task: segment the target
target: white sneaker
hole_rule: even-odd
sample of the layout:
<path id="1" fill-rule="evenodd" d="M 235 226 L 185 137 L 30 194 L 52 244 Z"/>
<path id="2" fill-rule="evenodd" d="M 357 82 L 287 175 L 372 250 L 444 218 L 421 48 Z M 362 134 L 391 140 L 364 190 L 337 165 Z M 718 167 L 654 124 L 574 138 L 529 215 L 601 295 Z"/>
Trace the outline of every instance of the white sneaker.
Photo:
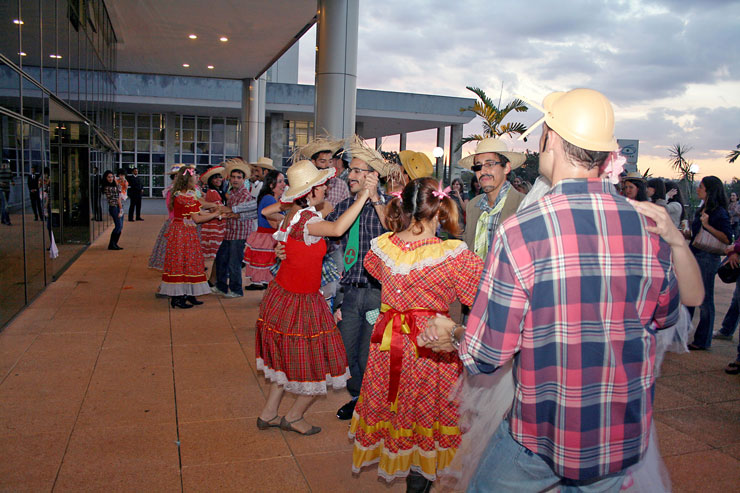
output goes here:
<path id="1" fill-rule="evenodd" d="M 231 292 L 224 294 L 224 298 L 234 298 L 243 297 L 243 294 L 239 294 L 234 292 Z"/>
<path id="2" fill-rule="evenodd" d="M 227 294 L 223 292 L 215 286 L 212 286 L 211 288 L 211 292 L 214 294 L 219 295 L 226 296 Z"/>

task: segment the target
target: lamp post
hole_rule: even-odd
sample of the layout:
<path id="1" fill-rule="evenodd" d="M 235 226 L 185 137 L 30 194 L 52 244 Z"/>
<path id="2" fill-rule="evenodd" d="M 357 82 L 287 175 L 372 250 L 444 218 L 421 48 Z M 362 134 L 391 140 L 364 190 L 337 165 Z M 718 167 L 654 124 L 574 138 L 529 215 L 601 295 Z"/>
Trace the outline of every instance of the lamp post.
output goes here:
<path id="1" fill-rule="evenodd" d="M 435 158 L 436 162 L 436 171 L 435 173 L 438 178 L 440 176 L 439 169 L 440 158 L 444 156 L 444 149 L 438 146 L 433 149 L 432 153 Z M 444 163 L 443 163 L 442 178 L 444 178 Z"/>

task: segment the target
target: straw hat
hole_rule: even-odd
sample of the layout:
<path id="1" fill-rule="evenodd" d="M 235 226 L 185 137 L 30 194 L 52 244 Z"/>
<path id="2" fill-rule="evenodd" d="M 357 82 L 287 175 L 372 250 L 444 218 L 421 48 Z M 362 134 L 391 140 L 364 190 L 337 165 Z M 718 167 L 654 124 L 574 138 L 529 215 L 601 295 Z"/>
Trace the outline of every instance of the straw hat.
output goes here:
<path id="1" fill-rule="evenodd" d="M 349 151 L 353 159 L 356 158 L 363 161 L 373 169 L 379 173 L 380 177 L 386 177 L 394 168 L 394 166 L 383 159 L 382 155 L 376 150 L 371 148 L 364 143 L 359 137 L 355 135 L 350 145 Z"/>
<path id="2" fill-rule="evenodd" d="M 528 129 L 519 139 L 522 139 L 544 122 L 567 142 L 584 149 L 595 151 L 615 151 L 619 148 L 614 135 L 614 113 L 610 102 L 604 95 L 597 91 L 590 89 L 580 88 L 565 92 L 554 92 L 545 97 L 542 107 L 521 98 L 529 104 L 546 114 Z"/>
<path id="3" fill-rule="evenodd" d="M 309 193 L 313 188 L 326 182 L 334 176 L 336 171 L 333 167 L 322 170 L 317 169 L 310 160 L 302 160 L 293 164 L 286 172 L 290 186 L 285 189 L 280 201 L 284 203 L 289 203 Z"/>
<path id="4" fill-rule="evenodd" d="M 399 156 L 403 168 L 411 180 L 432 176 L 434 172 L 434 167 L 429 157 L 425 153 L 406 150 L 399 152 Z"/>
<path id="5" fill-rule="evenodd" d="M 633 171 L 635 172 L 630 172 L 625 175 L 621 178 L 624 181 L 628 180 L 633 181 L 637 181 L 646 182 L 646 179 L 639 172 Z"/>
<path id="6" fill-rule="evenodd" d="M 252 171 L 249 165 L 243 159 L 239 158 L 232 158 L 225 162 L 225 166 L 226 170 L 225 177 L 230 177 L 232 170 L 241 170 L 244 174 L 247 179 L 251 176 Z"/>
<path id="7" fill-rule="evenodd" d="M 216 166 L 209 168 L 206 172 L 201 175 L 200 180 L 204 183 L 208 183 L 209 178 L 215 174 L 220 175 L 223 179 L 225 170 L 223 166 Z"/>
<path id="8" fill-rule="evenodd" d="M 264 156 L 259 158 L 256 162 L 252 162 L 248 164 L 252 165 L 266 169 L 271 170 L 276 170 L 276 169 L 273 165 L 273 160 Z"/>
<path id="9" fill-rule="evenodd" d="M 505 142 L 496 138 L 487 138 L 479 141 L 473 154 L 461 159 L 458 163 L 458 165 L 470 170 L 474 164 L 474 157 L 479 154 L 486 153 L 495 153 L 504 156 L 509 160 L 512 171 L 521 166 L 526 160 L 526 154 L 518 152 L 510 152 Z"/>
<path id="10" fill-rule="evenodd" d="M 325 137 L 318 137 L 299 149 L 297 159 L 301 156 L 310 160 L 314 154 L 321 152 L 330 152 L 333 156 L 337 151 L 343 147 L 344 142 L 340 139 L 333 139 Z"/>
<path id="11" fill-rule="evenodd" d="M 194 165 L 174 164 L 170 169 L 169 173 L 167 174 L 173 175 L 177 174 L 180 169 L 184 166 L 190 167 L 192 168 L 196 167 Z"/>

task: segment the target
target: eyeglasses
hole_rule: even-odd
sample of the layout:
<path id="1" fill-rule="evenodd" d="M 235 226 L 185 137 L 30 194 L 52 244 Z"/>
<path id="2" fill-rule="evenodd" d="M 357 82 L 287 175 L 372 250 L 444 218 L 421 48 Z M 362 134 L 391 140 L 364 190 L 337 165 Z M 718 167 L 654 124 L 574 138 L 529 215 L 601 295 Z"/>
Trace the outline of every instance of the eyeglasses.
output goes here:
<path id="1" fill-rule="evenodd" d="M 475 172 L 480 171 L 483 169 L 481 168 L 486 168 L 490 169 L 497 165 L 503 167 L 506 163 L 502 161 L 486 161 L 482 163 L 477 163 L 472 166 L 471 170 Z"/>
<path id="2" fill-rule="evenodd" d="M 363 172 L 367 173 L 373 171 L 372 169 L 353 168 L 349 168 L 349 172 L 354 172 L 358 173 Z"/>

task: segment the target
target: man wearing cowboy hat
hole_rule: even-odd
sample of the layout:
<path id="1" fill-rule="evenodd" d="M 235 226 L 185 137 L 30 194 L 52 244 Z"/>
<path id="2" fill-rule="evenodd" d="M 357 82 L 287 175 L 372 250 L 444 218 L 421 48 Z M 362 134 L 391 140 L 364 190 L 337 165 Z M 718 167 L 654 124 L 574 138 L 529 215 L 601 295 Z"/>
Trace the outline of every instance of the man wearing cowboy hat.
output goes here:
<path id="1" fill-rule="evenodd" d="M 327 217 L 327 221 L 334 221 L 354 203 L 354 196 L 364 188 L 369 187 L 372 191 L 358 218 L 349 231 L 339 238 L 344 260 L 345 273 L 340 281 L 344 294 L 341 307 L 335 307 L 335 318 L 340 319 L 338 325 L 346 350 L 351 377 L 346 386 L 352 399 L 338 410 L 337 417 L 343 420 L 351 419 L 357 399 L 359 395 L 369 350 L 370 338 L 373 327 L 367 320 L 367 314 L 380 308 L 380 284 L 364 270 L 363 260 L 370 248 L 370 243 L 372 239 L 386 232 L 384 208 L 389 198 L 379 193 L 378 188 L 379 178 L 386 177 L 392 167 L 377 151 L 366 146 L 359 138 L 355 137 L 354 142 L 350 145 L 351 159 L 348 178 L 350 190 L 353 196 L 339 202 L 332 213 Z"/>
<path id="2" fill-rule="evenodd" d="M 211 290 L 216 294 L 220 294 L 225 297 L 232 298 L 243 296 L 241 261 L 243 257 L 246 239 L 252 230 L 252 224 L 256 217 L 257 205 L 256 201 L 249 192 L 246 182 L 251 172 L 249 165 L 242 160 L 236 158 L 225 162 L 226 174 L 229 178 L 231 187 L 225 210 L 230 212 L 227 217 L 226 226 L 226 234 L 217 252 L 215 261 L 217 277 L 216 285 Z"/>
<path id="3" fill-rule="evenodd" d="M 277 169 L 273 165 L 273 160 L 264 156 L 259 158 L 256 162 L 249 163 L 252 170 L 250 181 L 251 182 L 250 193 L 254 199 L 258 197 L 263 185 L 264 177 L 268 171 Z"/>
<path id="4" fill-rule="evenodd" d="M 540 172 L 553 184 L 549 193 L 503 223 L 497 233 L 466 330 L 440 318 L 430 323 L 441 337 L 438 349 L 458 345 L 460 357 L 469 373 L 491 372 L 513 359 L 514 401 L 509 415 L 501 424 L 483 454 L 467 491 L 494 491 L 509 490 L 542 491 L 561 484 L 568 490 L 620 491 L 625 469 L 641 460 L 646 450 L 650 432 L 654 390 L 655 330 L 677 324 L 679 303 L 677 280 L 671 264 L 671 245 L 647 229 L 656 226 L 616 192 L 609 180 L 600 178 L 600 168 L 618 147 L 613 135 L 614 121 L 611 103 L 600 93 L 586 88 L 549 94 L 544 101 L 543 133 L 540 142 Z"/>
<path id="5" fill-rule="evenodd" d="M 300 154 L 305 157 L 311 160 L 315 167 L 322 170 L 334 166 L 334 155 L 343 147 L 343 141 L 324 138 L 317 138 L 299 150 Z M 350 197 L 349 189 L 346 183 L 336 175 L 327 183 L 326 200 L 335 206 L 340 202 Z"/>
<path id="6" fill-rule="evenodd" d="M 491 244 L 495 230 L 500 223 L 515 213 L 524 196 L 512 187 L 507 178 L 509 173 L 523 164 L 526 158 L 524 153 L 510 152 L 504 142 L 496 138 L 487 138 L 478 142 L 475 152 L 459 161 L 459 165 L 473 171 L 481 187 L 482 194 L 471 199 L 466 207 L 466 223 L 463 235 L 463 239 L 471 250 L 485 260 Z"/>

